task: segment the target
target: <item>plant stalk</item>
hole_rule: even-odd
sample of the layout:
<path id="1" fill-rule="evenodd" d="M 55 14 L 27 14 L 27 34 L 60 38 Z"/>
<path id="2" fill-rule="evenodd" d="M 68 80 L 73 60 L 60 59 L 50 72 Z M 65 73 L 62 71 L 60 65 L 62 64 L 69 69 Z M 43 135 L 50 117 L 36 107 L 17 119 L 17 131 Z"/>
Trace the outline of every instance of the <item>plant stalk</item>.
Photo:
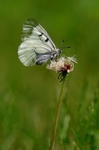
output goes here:
<path id="1" fill-rule="evenodd" d="M 55 118 L 54 127 L 52 135 L 52 138 L 50 143 L 49 150 L 53 150 L 54 145 L 55 141 L 56 134 L 58 123 L 60 111 L 61 106 L 62 102 L 62 97 L 64 86 L 65 80 L 66 78 L 63 79 L 63 80 L 61 89 L 59 98 L 58 105 Z"/>

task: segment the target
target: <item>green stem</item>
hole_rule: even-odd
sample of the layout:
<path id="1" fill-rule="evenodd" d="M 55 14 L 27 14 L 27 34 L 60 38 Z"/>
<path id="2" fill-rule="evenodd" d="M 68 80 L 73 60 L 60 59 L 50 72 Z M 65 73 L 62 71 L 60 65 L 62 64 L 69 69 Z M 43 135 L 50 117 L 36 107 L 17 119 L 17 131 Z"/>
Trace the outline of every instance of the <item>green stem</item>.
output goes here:
<path id="1" fill-rule="evenodd" d="M 54 127 L 52 135 L 51 144 L 50 142 L 49 150 L 53 150 L 54 145 L 55 141 L 56 134 L 58 123 L 60 111 L 62 100 L 63 88 L 64 90 L 65 77 L 64 80 L 63 80 L 61 89 L 59 99 L 57 110 L 55 118 Z"/>

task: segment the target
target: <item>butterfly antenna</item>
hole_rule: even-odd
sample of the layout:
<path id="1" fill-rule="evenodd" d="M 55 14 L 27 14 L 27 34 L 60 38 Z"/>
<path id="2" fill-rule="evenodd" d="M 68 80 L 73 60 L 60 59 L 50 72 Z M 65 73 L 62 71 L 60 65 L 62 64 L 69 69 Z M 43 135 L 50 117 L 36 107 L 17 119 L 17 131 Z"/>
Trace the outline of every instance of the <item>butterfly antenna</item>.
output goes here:
<path id="1" fill-rule="evenodd" d="M 72 48 L 69 46 L 65 46 L 60 49 L 68 48 Z"/>
<path id="2" fill-rule="evenodd" d="M 62 46 L 64 42 L 64 40 L 61 42 L 60 49 L 69 48 L 70 48 L 70 46 L 66 46 L 62 47 Z"/>
<path id="3" fill-rule="evenodd" d="M 64 42 L 64 40 L 61 42 L 60 49 L 62 49 L 62 46 Z"/>

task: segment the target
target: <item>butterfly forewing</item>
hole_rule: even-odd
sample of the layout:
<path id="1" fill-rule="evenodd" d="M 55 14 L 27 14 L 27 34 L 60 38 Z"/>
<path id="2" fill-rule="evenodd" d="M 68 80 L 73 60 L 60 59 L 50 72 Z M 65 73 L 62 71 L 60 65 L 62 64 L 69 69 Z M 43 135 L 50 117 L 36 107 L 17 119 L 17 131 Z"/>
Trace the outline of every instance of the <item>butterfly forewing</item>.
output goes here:
<path id="1" fill-rule="evenodd" d="M 40 64 L 44 63 L 51 59 L 52 56 L 51 56 L 54 51 L 54 53 L 56 52 L 57 54 L 57 50 L 55 45 L 46 31 L 35 19 L 31 18 L 32 19 L 27 19 L 24 24 L 23 26 L 22 37 L 22 42 L 19 47 L 18 50 L 18 55 L 21 62 L 26 66 L 31 66 L 35 64 L 35 63 Z"/>

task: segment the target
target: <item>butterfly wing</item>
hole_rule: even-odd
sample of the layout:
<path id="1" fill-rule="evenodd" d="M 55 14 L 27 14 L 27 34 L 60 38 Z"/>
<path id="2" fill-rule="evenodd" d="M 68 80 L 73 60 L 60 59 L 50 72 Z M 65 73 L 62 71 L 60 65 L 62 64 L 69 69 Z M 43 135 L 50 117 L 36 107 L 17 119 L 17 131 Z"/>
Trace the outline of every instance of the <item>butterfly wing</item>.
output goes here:
<path id="1" fill-rule="evenodd" d="M 21 62 L 26 66 L 31 66 L 35 64 L 35 63 L 40 64 L 41 64 L 48 61 L 50 59 L 51 53 L 57 51 L 56 48 L 56 47 L 48 34 L 45 30 L 35 19 L 31 18 L 32 19 L 27 19 L 24 24 L 23 26 L 22 37 L 22 42 L 19 47 L 18 50 L 18 55 Z"/>

